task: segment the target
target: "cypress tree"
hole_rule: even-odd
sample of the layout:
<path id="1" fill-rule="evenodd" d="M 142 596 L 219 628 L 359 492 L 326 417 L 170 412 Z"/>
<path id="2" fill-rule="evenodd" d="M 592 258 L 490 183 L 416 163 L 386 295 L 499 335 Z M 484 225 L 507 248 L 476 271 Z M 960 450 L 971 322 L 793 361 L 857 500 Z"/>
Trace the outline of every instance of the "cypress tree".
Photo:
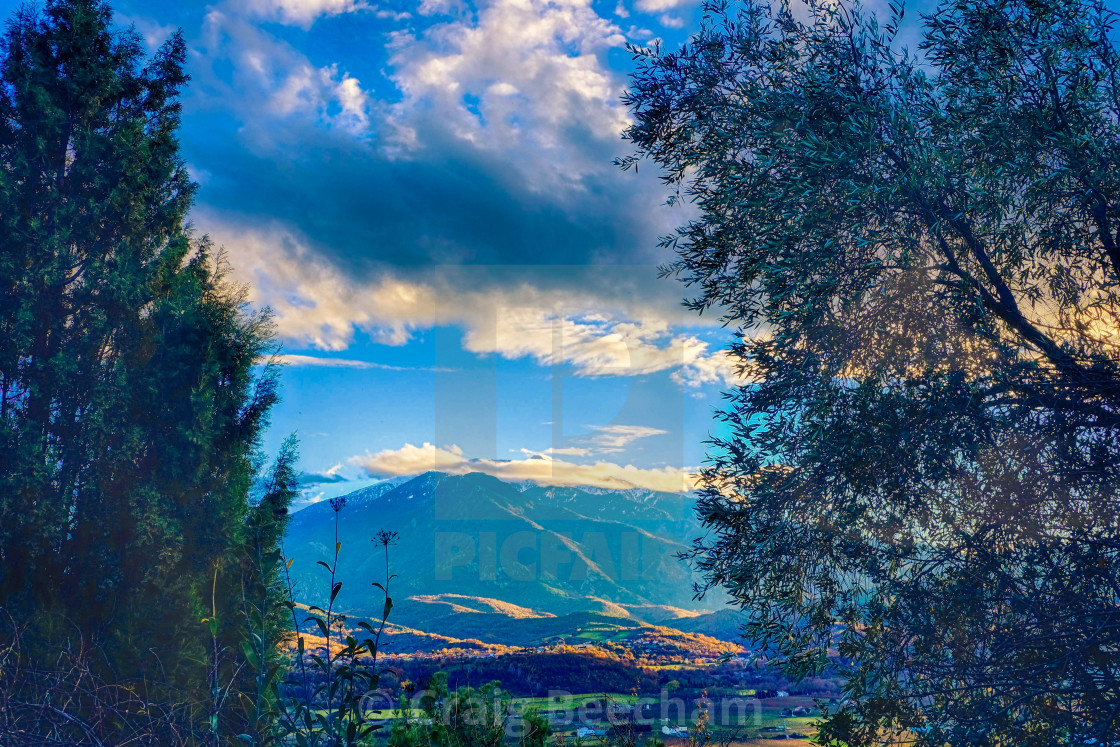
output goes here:
<path id="1" fill-rule="evenodd" d="M 119 681 L 157 672 L 163 682 L 189 688 L 205 683 L 206 642 L 199 621 L 209 608 L 214 568 L 236 566 L 249 547 L 278 541 L 275 523 L 265 532 L 247 500 L 257 469 L 256 448 L 277 390 L 274 370 L 256 365 L 273 340 L 268 314 L 246 312 L 243 289 L 230 282 L 222 253 L 191 233 L 185 220 L 196 188 L 187 174 L 177 138 L 186 46 L 177 32 L 149 59 L 135 30 L 113 28 L 110 7 L 98 0 L 48 0 L 43 9 L 23 8 L 12 17 L 0 46 L 0 518 L 0 605 L 19 623 L 32 623 L 39 640 L 56 648 L 62 636 L 96 647 L 104 676 Z"/>

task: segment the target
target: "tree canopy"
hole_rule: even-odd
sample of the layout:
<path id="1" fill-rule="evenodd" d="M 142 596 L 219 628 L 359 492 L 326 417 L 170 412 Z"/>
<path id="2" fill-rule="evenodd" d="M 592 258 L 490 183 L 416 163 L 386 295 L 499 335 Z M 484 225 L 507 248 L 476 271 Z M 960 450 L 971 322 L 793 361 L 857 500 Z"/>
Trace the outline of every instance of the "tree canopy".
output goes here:
<path id="1" fill-rule="evenodd" d="M 848 745 L 871 744 L 892 733 L 930 744 L 1050 744 L 1116 740 L 1120 727 L 1120 535 L 1117 531 L 1117 471 L 1120 463 L 1120 61 L 1113 41 L 1116 16 L 1096 0 L 947 0 L 921 19 L 921 43 L 913 53 L 901 48 L 899 4 L 882 21 L 856 4 L 815 2 L 796 8 L 751 1 L 707 4 L 701 30 L 678 50 L 632 48 L 638 65 L 626 98 L 635 119 L 625 135 L 637 148 L 624 167 L 652 158 L 679 199 L 694 202 L 700 214 L 663 241 L 678 257 L 666 270 L 696 290 L 687 306 L 715 313 L 739 332 L 733 348 L 750 383 L 730 392 L 703 476 L 702 518 L 712 530 L 693 555 L 711 585 L 724 586 L 749 613 L 749 633 L 792 673 L 804 675 L 839 663 L 847 673 L 849 701 L 829 717 L 823 734 Z"/>
<path id="2" fill-rule="evenodd" d="M 136 30 L 113 28 L 110 8 L 98 0 L 48 0 L 44 8 L 24 7 L 13 16 L 0 43 L 0 517 L 0 605 L 26 641 L 43 641 L 44 651 L 23 650 L 36 664 L 47 666 L 63 644 L 96 649 L 98 673 L 115 682 L 148 676 L 194 692 L 206 686 L 207 637 L 201 618 L 220 614 L 222 651 L 239 644 L 235 600 L 275 578 L 275 551 L 291 491 L 294 448 L 287 448 L 266 502 L 251 508 L 247 496 L 259 469 L 258 440 L 276 396 L 275 371 L 256 365 L 273 341 L 268 315 L 245 310 L 243 289 L 229 281 L 221 253 L 190 231 L 185 221 L 194 193 L 177 141 L 186 49 L 181 33 L 173 34 L 150 59 Z M 211 602 L 222 582 L 219 610 Z M 262 568 L 253 557 L 271 558 Z"/>

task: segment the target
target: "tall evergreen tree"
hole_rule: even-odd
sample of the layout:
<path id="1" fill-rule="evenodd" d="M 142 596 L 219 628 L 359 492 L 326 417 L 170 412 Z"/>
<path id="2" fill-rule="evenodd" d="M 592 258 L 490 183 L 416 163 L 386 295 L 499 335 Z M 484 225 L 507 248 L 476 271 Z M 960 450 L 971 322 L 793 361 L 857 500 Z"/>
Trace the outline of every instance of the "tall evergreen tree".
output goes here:
<path id="1" fill-rule="evenodd" d="M 219 667 L 219 679 L 232 684 L 229 689 L 235 698 L 219 723 L 219 730 L 229 734 L 244 734 L 252 738 L 252 744 L 262 746 L 278 741 L 275 727 L 278 714 L 277 689 L 289 659 L 281 644 L 290 637 L 292 625 L 286 585 L 282 583 L 281 572 L 283 568 L 282 541 L 288 522 L 288 510 L 298 491 L 298 445 L 295 436 L 289 436 L 282 447 L 248 514 L 242 552 L 223 574 L 225 618 L 214 629 L 222 631 L 222 644 L 229 653 L 224 669 Z"/>
<path id="2" fill-rule="evenodd" d="M 201 685 L 205 648 L 199 621 L 208 606 L 212 572 L 223 559 L 245 553 L 247 498 L 255 473 L 254 449 L 277 391 L 273 371 L 254 367 L 272 340 L 267 314 L 246 314 L 242 290 L 228 280 L 224 263 L 206 239 L 193 238 L 184 222 L 196 186 L 189 180 L 177 142 L 186 49 L 181 34 L 175 34 L 148 60 L 138 33 L 112 27 L 110 7 L 98 0 L 48 0 L 44 9 L 23 8 L 10 21 L 0 49 L 0 514 L 0 604 L 18 620 L 34 620 L 45 631 L 51 622 L 100 648 L 107 670 L 122 677 L 159 667 L 167 680 Z"/>

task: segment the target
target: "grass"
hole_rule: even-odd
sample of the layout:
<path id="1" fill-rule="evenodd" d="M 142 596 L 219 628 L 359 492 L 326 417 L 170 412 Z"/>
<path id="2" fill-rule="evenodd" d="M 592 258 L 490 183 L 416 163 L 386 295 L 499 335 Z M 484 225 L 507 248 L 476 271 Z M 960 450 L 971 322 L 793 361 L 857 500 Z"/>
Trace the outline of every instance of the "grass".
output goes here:
<path id="1" fill-rule="evenodd" d="M 763 709 L 756 718 L 755 714 L 748 714 L 739 726 L 712 726 L 714 741 L 720 741 L 720 737 L 734 736 L 734 740 L 729 747 L 736 745 L 754 745 L 773 744 L 777 741 L 773 738 L 784 733 L 801 733 L 811 737 L 815 735 L 817 716 L 781 718 L 779 710 Z M 770 733 L 762 732 L 761 728 L 784 726 L 784 730 Z M 799 744 L 810 744 L 809 739 L 803 740 L 780 740 L 784 743 Z"/>
<path id="2" fill-rule="evenodd" d="M 588 693 L 561 695 L 561 700 L 557 701 L 550 697 L 537 697 L 515 698 L 513 702 L 515 706 L 524 710 L 535 708 L 542 711 L 553 710 L 574 710 L 590 701 L 597 701 L 605 696 L 616 703 L 624 705 L 634 705 L 641 696 L 629 694 L 605 693 L 599 693 Z"/>
<path id="3" fill-rule="evenodd" d="M 394 719 L 402 717 L 402 712 L 398 709 L 386 709 L 374 710 L 370 710 L 364 711 L 369 717 L 379 719 Z M 417 719 L 426 717 L 425 711 L 419 709 L 407 709 L 407 717 Z"/>

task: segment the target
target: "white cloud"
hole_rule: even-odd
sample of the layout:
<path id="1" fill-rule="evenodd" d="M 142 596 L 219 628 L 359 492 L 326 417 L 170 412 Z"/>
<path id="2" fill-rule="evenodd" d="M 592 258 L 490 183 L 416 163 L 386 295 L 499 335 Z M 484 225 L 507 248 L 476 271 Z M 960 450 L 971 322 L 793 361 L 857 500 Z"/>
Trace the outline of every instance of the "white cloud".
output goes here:
<path id="1" fill-rule="evenodd" d="M 281 354 L 272 356 L 269 360 L 280 364 L 299 367 L 311 366 L 316 367 L 357 369 L 364 370 L 374 369 L 396 371 L 431 371 L 446 372 L 452 370 L 444 368 L 427 368 L 398 366 L 367 361 L 338 358 L 331 358 L 294 354 Z"/>
<path id="2" fill-rule="evenodd" d="M 609 425 L 596 427 L 592 426 L 597 433 L 589 439 L 599 453 L 606 453 L 619 452 L 636 440 L 669 433 L 664 430 L 645 426 L 625 425 Z"/>
<path id="3" fill-rule="evenodd" d="M 672 374 L 672 379 L 680 385 L 694 389 L 705 385 L 722 383 L 727 386 L 744 386 L 755 380 L 748 375 L 740 374 L 741 360 L 726 351 L 721 350 L 708 355 L 698 357 L 688 366 L 680 369 Z"/>
<path id="4" fill-rule="evenodd" d="M 334 95 L 341 108 L 341 114 L 334 119 L 351 132 L 360 133 L 367 131 L 369 126 L 369 114 L 370 100 L 368 94 L 361 88 L 359 80 L 347 74 L 341 74 L 333 90 Z M 332 81 L 335 77 L 337 68 L 332 68 Z"/>
<path id="5" fill-rule="evenodd" d="M 655 42 L 660 43 L 660 37 L 652 31 L 646 28 L 631 24 L 626 33 L 628 38 L 639 42 L 645 46 L 654 46 Z"/>
<path id="6" fill-rule="evenodd" d="M 403 100 L 391 108 L 388 123 L 395 135 L 393 154 L 409 158 L 431 144 L 448 138 L 480 151 L 509 153 L 506 168 L 521 175 L 530 189 L 577 188 L 586 173 L 601 173 L 611 160 L 597 150 L 616 147 L 628 117 L 618 98 L 624 84 L 605 64 L 605 52 L 626 42 L 620 28 L 596 13 L 589 0 L 493 0 L 480 6 L 476 16 L 434 25 L 419 34 L 396 37 L 390 76 L 403 94 Z M 442 0 L 425 0 L 420 9 L 423 14 L 450 13 L 453 5 Z"/>
<path id="7" fill-rule="evenodd" d="M 695 4 L 698 0 L 637 0 L 635 6 L 640 10 L 649 13 L 658 13 L 666 11 L 673 10 Z"/>
<path id="8" fill-rule="evenodd" d="M 369 111 L 371 104 L 369 96 L 360 86 L 360 81 L 346 73 L 340 73 L 337 65 L 319 68 L 304 64 L 291 70 L 270 95 L 272 110 L 283 118 L 295 115 L 311 115 L 327 125 L 341 128 L 355 135 L 367 133 L 370 124 Z M 259 63 L 255 58 L 248 59 L 255 69 Z M 331 113 L 332 104 L 338 108 L 338 113 Z"/>
<path id="9" fill-rule="evenodd" d="M 202 37 L 194 42 L 194 53 L 212 67 L 197 66 L 195 76 L 201 80 L 193 95 L 215 98 L 214 107 L 238 113 L 244 124 L 242 131 L 251 146 L 258 150 L 276 149 L 276 143 L 285 139 L 287 130 L 297 121 L 362 137 L 370 132 L 373 101 L 359 80 L 334 63 L 320 67 L 312 64 L 302 52 L 264 31 L 233 9 L 218 7 L 206 13 Z M 227 78 L 217 72 L 227 60 L 233 67 Z"/>
<path id="10" fill-rule="evenodd" d="M 384 450 L 373 454 L 351 457 L 350 463 L 363 469 L 373 476 L 383 477 L 418 474 L 428 471 L 452 471 L 467 462 L 461 449 L 454 445 L 440 449 L 425 441 L 420 447 L 409 443 L 397 450 Z"/>
<path id="11" fill-rule="evenodd" d="M 439 160 L 450 137 L 460 148 L 489 154 L 466 174 L 499 181 L 502 194 L 545 193 L 546 214 L 571 213 L 573 225 L 588 221 L 587 202 L 602 204 L 614 193 L 602 180 L 625 178 L 609 162 L 621 146 L 618 137 L 628 118 L 617 96 L 625 83 L 606 68 L 606 52 L 625 42 L 617 26 L 597 15 L 589 0 L 491 0 L 474 14 L 434 24 L 418 36 L 395 32 L 388 74 L 402 90 L 402 101 L 391 107 L 376 103 L 358 79 L 337 64 L 318 67 L 290 45 L 249 22 L 231 3 L 210 10 L 196 53 L 211 64 L 198 73 L 200 96 L 215 108 L 238 107 L 242 117 L 240 139 L 247 151 L 274 164 L 294 161 L 310 141 L 322 153 L 350 152 L 376 166 L 377 147 L 390 139 L 409 158 L 432 146 L 426 157 Z M 442 280 L 437 267 L 426 273 L 367 275 L 361 259 L 376 252 L 392 262 L 394 242 L 369 242 L 373 222 L 404 219 L 336 208 L 345 201 L 329 199 L 330 182 L 306 186 L 306 202 L 284 206 L 320 242 L 329 243 L 335 257 L 288 225 L 255 217 L 253 229 L 234 228 L 201 205 L 192 217 L 228 249 L 239 275 L 250 283 L 255 303 L 273 308 L 279 333 L 288 341 L 326 351 L 344 351 L 360 331 L 385 344 L 403 345 L 418 331 L 451 324 L 464 330 L 463 346 L 470 352 L 572 367 L 578 375 L 595 376 L 681 372 L 678 381 L 691 387 L 709 381 L 715 353 L 703 339 L 674 331 L 681 322 L 677 293 L 661 292 L 658 300 L 613 297 L 602 288 L 585 290 L 581 282 L 475 283 Z M 659 233 L 675 222 L 656 208 L 662 197 L 639 186 L 637 195 L 620 195 L 619 235 L 628 233 L 631 219 Z M 470 261 L 479 248 L 455 244 L 455 236 L 436 233 L 429 220 L 402 234 L 406 252 L 421 253 L 415 246 L 438 245 L 441 262 Z M 347 2 L 260 2 L 259 7 L 301 18 L 359 7 Z M 618 248 L 599 231 L 579 262 L 618 261 Z M 335 226 L 352 226 L 361 245 L 330 240 Z M 673 284 L 657 280 L 652 264 L 643 273 L 669 291 Z M 613 269 L 580 267 L 579 271 L 607 276 Z M 281 194 L 287 199 L 303 185 L 293 181 Z M 354 144 L 355 150 L 332 150 L 327 143 Z M 573 197 L 594 183 L 594 198 Z M 504 246 L 505 256 L 514 256 L 520 247 Z M 520 209 L 513 196 L 503 210 Z M 689 314 L 688 325 L 706 323 Z M 542 266 L 542 278 L 557 271 Z M 353 267 L 339 266 L 354 257 Z"/>
<path id="12" fill-rule="evenodd" d="M 524 448 L 519 451 L 527 456 L 533 456 L 546 459 L 550 459 L 554 456 L 588 456 L 593 453 L 591 449 L 579 447 L 569 447 L 557 448 L 551 447 L 539 452 Z"/>
<path id="13" fill-rule="evenodd" d="M 449 15 L 461 13 L 465 8 L 463 0 L 422 0 L 418 10 L 421 16 L 445 15 Z"/>
<path id="14" fill-rule="evenodd" d="M 722 369 L 723 353 L 709 353 L 709 344 L 692 335 L 673 334 L 667 323 L 658 319 L 630 322 L 605 319 L 595 314 L 564 316 L 547 307 L 506 308 L 498 308 L 493 331 L 487 326 L 469 328 L 463 346 L 476 353 L 496 353 L 508 359 L 529 357 L 544 365 L 572 365 L 579 374 L 587 376 L 618 375 L 643 375 L 671 369 L 683 372 L 676 380 L 683 385 L 694 387 L 714 381 L 713 375 Z"/>
<path id="15" fill-rule="evenodd" d="M 571 442 L 583 445 L 564 447 L 551 447 L 542 451 L 535 451 L 523 448 L 519 450 L 525 455 L 550 460 L 556 456 L 572 456 L 585 457 L 596 455 L 622 453 L 633 442 L 653 436 L 668 434 L 666 430 L 646 426 L 626 425 L 618 425 L 596 426 L 586 426 L 595 433 L 590 436 L 571 439 Z"/>
<path id="16" fill-rule="evenodd" d="M 729 357 L 698 337 L 672 331 L 682 317 L 670 318 L 654 305 L 626 304 L 568 286 L 546 290 L 524 282 L 501 286 L 484 276 L 432 277 L 427 281 L 407 280 L 386 272 L 366 281 L 347 275 L 278 226 L 267 232 L 230 230 L 211 220 L 216 241 L 230 249 L 236 272 L 249 283 L 254 304 L 272 308 L 279 334 L 290 342 L 329 351 L 346 350 L 359 329 L 383 344 L 400 345 L 407 343 L 416 331 L 450 324 L 464 329 L 463 348 L 478 354 L 494 354 L 510 360 L 528 358 L 542 365 L 568 365 L 580 376 L 634 376 L 672 370 L 676 383 L 692 388 L 717 382 L 736 383 Z M 610 268 L 585 268 L 585 272 L 606 275 Z M 542 280 L 556 270 L 540 269 Z"/>
<path id="17" fill-rule="evenodd" d="M 479 472 L 510 481 L 530 480 L 544 485 L 567 486 L 590 486 L 615 489 L 642 488 L 667 492 L 685 492 L 695 487 L 695 482 L 689 471 L 675 468 L 647 469 L 601 461 L 590 465 L 576 464 L 560 460 L 541 458 L 535 455 L 526 459 L 506 461 L 483 459 L 467 459 L 459 446 L 438 447 L 426 442 L 419 446 L 407 444 L 400 448 L 352 457 L 349 462 L 374 476 L 393 476 L 417 474 L 432 470 L 458 475 Z"/>
<path id="18" fill-rule="evenodd" d="M 249 0 L 244 7 L 258 15 L 287 24 L 308 28 L 319 18 L 338 15 L 367 9 L 371 6 L 362 0 Z"/>

